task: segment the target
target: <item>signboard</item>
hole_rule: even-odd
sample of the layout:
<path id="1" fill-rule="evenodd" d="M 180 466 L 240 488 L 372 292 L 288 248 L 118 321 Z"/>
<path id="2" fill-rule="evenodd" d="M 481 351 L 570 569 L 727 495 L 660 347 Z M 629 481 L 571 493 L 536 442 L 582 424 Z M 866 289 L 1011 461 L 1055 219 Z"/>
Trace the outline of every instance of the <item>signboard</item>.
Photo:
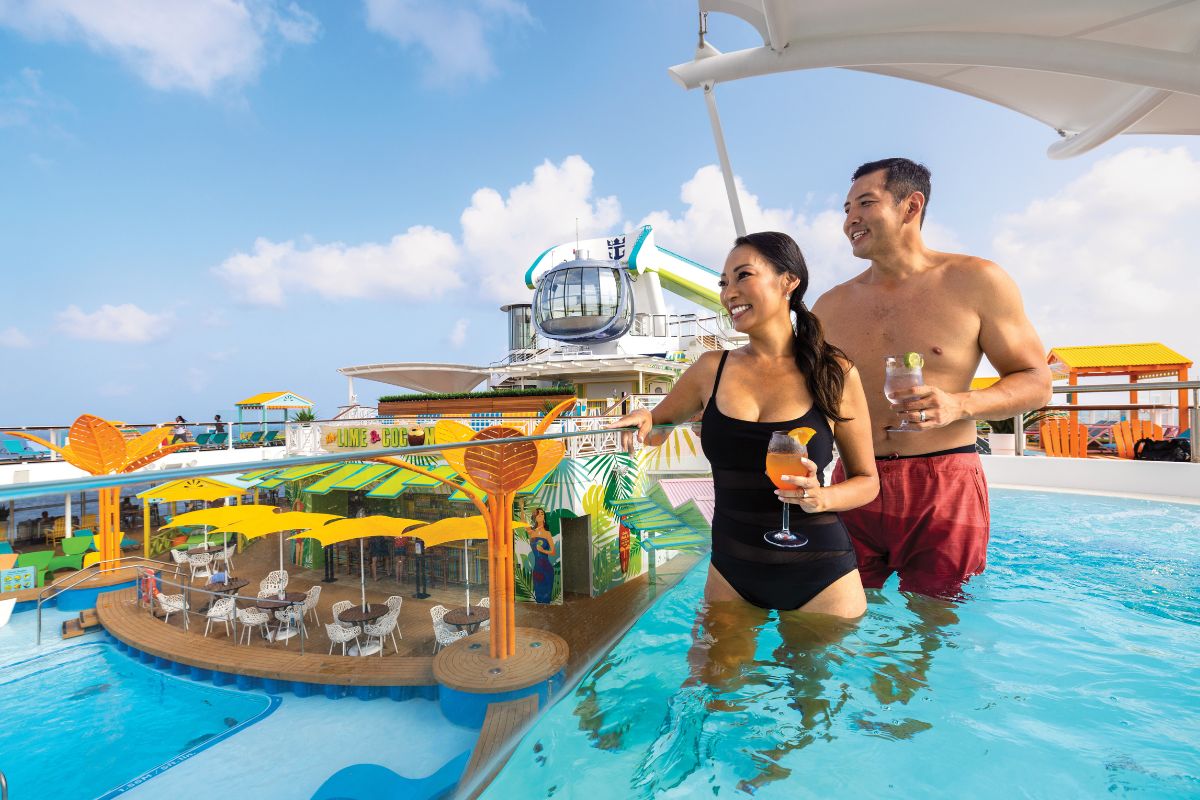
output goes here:
<path id="1" fill-rule="evenodd" d="M 327 452 L 389 448 L 400 448 L 434 443 L 434 429 L 432 425 L 424 427 L 415 425 L 369 423 L 360 425 L 328 424 L 319 426 L 319 439 L 320 449 Z"/>

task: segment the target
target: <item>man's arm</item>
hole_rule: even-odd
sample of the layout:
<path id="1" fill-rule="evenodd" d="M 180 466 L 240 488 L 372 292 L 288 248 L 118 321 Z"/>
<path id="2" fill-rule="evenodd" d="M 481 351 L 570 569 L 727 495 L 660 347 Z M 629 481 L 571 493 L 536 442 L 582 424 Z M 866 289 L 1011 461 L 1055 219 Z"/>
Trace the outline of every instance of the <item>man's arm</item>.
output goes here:
<path id="1" fill-rule="evenodd" d="M 985 356 L 1000 375 L 1000 380 L 985 389 L 965 393 L 962 419 L 1002 419 L 1042 407 L 1051 401 L 1051 375 L 1040 338 L 1026 315 L 1020 293 L 1015 281 L 996 265 L 985 261 L 981 276 L 986 300 L 981 303 L 981 321 L 979 343 Z"/>

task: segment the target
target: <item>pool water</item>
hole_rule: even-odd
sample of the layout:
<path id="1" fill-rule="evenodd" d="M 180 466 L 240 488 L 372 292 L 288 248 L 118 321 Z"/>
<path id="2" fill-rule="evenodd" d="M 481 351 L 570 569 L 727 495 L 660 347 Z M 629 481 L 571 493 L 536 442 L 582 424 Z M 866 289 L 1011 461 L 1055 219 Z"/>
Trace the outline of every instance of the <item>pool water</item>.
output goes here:
<path id="1" fill-rule="evenodd" d="M 1200 797 L 1200 507 L 1117 498 L 993 489 L 993 526 L 987 573 L 971 580 L 965 601 L 952 605 L 902 595 L 892 582 L 871 594 L 868 613 L 856 627 L 835 631 L 818 625 L 782 633 L 774 615 L 747 640 L 748 658 L 733 660 L 719 682 L 690 680 L 688 660 L 708 562 L 660 600 L 601 662 L 531 730 L 483 797 L 880 797 L 1065 798 L 1115 796 L 1173 798 Z M 700 641 L 692 660 L 711 656 Z"/>
<path id="2" fill-rule="evenodd" d="M 175 677 L 134 661 L 104 641 L 60 648 L 7 666 L 0 673 L 0 686 L 5 722 L 0 728 L 0 749 L 11 798 L 50 798 L 91 800 L 153 776 L 163 767 L 185 759 L 269 713 L 279 702 L 264 694 L 227 690 Z"/>

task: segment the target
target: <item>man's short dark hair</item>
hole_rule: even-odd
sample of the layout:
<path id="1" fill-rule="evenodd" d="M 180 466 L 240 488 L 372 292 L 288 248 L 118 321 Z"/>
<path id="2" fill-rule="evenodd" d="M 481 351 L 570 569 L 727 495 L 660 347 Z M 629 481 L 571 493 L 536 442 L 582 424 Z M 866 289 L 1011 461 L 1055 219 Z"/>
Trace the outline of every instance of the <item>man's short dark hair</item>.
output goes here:
<path id="1" fill-rule="evenodd" d="M 921 192 L 926 200 L 921 213 L 920 225 L 923 225 L 930 198 L 931 188 L 931 174 L 929 169 L 923 165 L 906 158 L 897 158 L 884 159 L 863 164 L 854 173 L 852 180 L 877 171 L 885 170 L 885 188 L 894 198 L 897 204 L 916 191 Z"/>

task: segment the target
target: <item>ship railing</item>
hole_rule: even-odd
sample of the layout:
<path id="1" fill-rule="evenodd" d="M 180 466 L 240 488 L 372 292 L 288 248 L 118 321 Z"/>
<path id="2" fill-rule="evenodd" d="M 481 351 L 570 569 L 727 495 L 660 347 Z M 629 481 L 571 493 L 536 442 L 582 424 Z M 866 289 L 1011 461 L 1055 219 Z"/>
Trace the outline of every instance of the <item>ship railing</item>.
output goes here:
<path id="1" fill-rule="evenodd" d="M 1178 408 L 1178 426 L 1180 430 L 1191 429 L 1191 463 L 1200 463 L 1200 449 L 1196 442 L 1196 432 L 1200 425 L 1200 381 L 1148 381 L 1135 383 L 1113 384 L 1086 384 L 1051 387 L 1054 396 L 1068 395 L 1068 403 L 1053 403 L 1044 407 L 1039 411 L 1063 413 L 1074 415 L 1082 412 L 1105 411 L 1115 411 L 1137 415 L 1140 411 L 1149 410 L 1168 411 Z M 1179 403 L 1174 405 L 1158 403 L 1130 403 L 1120 404 L 1104 402 L 1083 404 L 1074 402 L 1075 395 L 1115 393 L 1126 393 L 1173 392 L 1178 394 Z M 1026 448 L 1024 415 L 1015 415 L 1013 421 L 1015 455 L 1022 456 Z"/>

